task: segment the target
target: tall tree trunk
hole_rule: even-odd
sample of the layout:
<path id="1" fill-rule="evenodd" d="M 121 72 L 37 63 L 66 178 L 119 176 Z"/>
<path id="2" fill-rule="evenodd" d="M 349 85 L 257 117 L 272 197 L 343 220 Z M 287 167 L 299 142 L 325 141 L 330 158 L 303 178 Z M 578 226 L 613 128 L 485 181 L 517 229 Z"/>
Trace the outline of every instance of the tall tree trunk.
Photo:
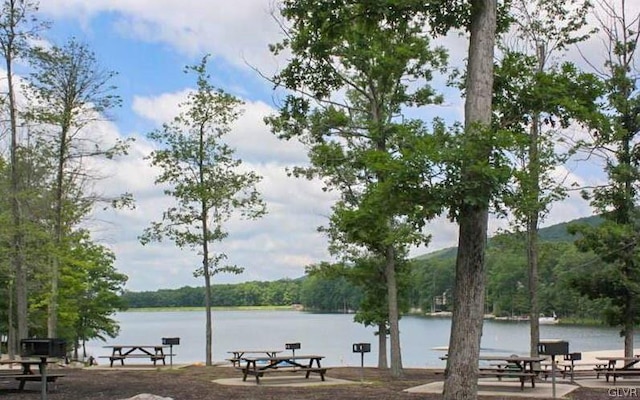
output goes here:
<path id="1" fill-rule="evenodd" d="M 62 123 L 59 141 L 60 140 L 58 151 L 54 207 L 55 207 L 54 226 L 54 240 L 56 251 L 61 251 L 62 247 L 64 232 L 63 219 L 64 183 L 64 178 L 68 144 L 68 135 L 70 122 L 65 119 Z M 57 336 L 58 312 L 58 299 L 60 267 L 60 255 L 54 252 L 51 262 L 51 282 L 50 295 L 48 307 L 48 317 L 47 322 L 48 336 L 52 338 Z M 65 115 L 71 115 L 71 105 L 67 105 Z"/>
<path id="2" fill-rule="evenodd" d="M 207 214 L 206 210 L 203 206 L 203 225 L 204 239 L 202 244 L 203 246 L 203 273 L 205 281 L 205 309 L 206 315 L 205 326 L 206 347 L 205 354 L 205 363 L 208 367 L 212 365 L 212 324 L 211 291 L 211 284 L 209 260 L 209 254 L 208 243 L 206 239 L 208 231 L 207 218 L 206 220 Z"/>
<path id="3" fill-rule="evenodd" d="M 213 351 L 212 347 L 213 329 L 211 302 L 211 271 L 209 257 L 209 209 L 207 201 L 202 199 L 200 204 L 201 210 L 202 238 L 203 270 L 206 291 L 205 296 L 206 324 L 205 334 L 206 336 L 206 342 L 205 365 L 212 366 L 212 358 Z M 201 188 L 205 186 L 205 132 L 201 126 L 199 134 L 198 169 L 199 177 L 198 181 Z"/>
<path id="4" fill-rule="evenodd" d="M 15 359 L 17 344 L 16 335 L 16 331 L 14 313 L 14 285 L 12 280 L 8 289 L 8 324 L 7 345 L 7 349 L 8 355 L 10 359 Z"/>
<path id="5" fill-rule="evenodd" d="M 212 355 L 213 351 L 212 346 L 212 327 L 213 323 L 212 319 L 211 296 L 211 281 L 210 277 L 209 268 L 207 267 L 204 273 L 205 281 L 205 285 L 206 291 L 205 291 L 206 329 L 206 345 L 205 362 L 207 366 L 212 366 Z"/>
<path id="6" fill-rule="evenodd" d="M 538 300 L 538 232 L 537 227 L 538 215 L 536 211 L 535 216 L 533 213 L 529 222 L 527 237 L 527 253 L 529 277 L 530 313 L 530 354 L 533 358 L 538 356 L 538 345 L 540 338 L 539 318 L 540 314 Z"/>
<path id="7" fill-rule="evenodd" d="M 387 327 L 385 323 L 380 323 L 378 326 L 378 341 L 379 345 L 378 346 L 379 350 L 378 355 L 378 369 L 388 369 L 387 354 Z"/>
<path id="8" fill-rule="evenodd" d="M 387 285 L 388 309 L 390 333 L 390 366 L 391 374 L 394 378 L 398 378 L 402 376 L 403 372 L 400 341 L 399 320 L 398 300 L 395 262 L 396 264 L 396 256 L 393 246 L 387 246 L 385 274 Z"/>
<path id="9" fill-rule="evenodd" d="M 527 182 L 532 208 L 528 210 L 527 223 L 527 259 L 529 275 L 528 276 L 530 304 L 530 353 L 531 357 L 538 357 L 538 345 L 540 338 L 539 317 L 540 313 L 538 299 L 538 235 L 540 212 L 540 159 L 539 150 L 540 116 L 538 112 L 533 115 L 533 120 L 530 131 L 529 146 L 529 175 Z M 537 48 L 538 68 L 538 72 L 543 72 L 545 60 L 545 45 L 540 43 Z"/>
<path id="10" fill-rule="evenodd" d="M 450 336 L 444 393 L 444 400 L 458 400 L 475 399 L 477 395 L 477 372 L 482 332 L 485 290 L 485 253 L 488 217 L 487 208 L 466 206 L 461 212 L 459 234 L 458 253 L 456 261 L 456 277 L 454 291 L 452 323 Z"/>
<path id="11" fill-rule="evenodd" d="M 454 294 L 454 306 L 447 364 L 447 374 L 444 386 L 444 400 L 465 400 L 477 398 L 477 385 L 478 363 L 483 321 L 485 290 L 485 252 L 487 236 L 489 193 L 465 193 L 464 199 L 471 198 L 461 205 L 459 212 L 459 237 Z M 478 129 L 489 129 L 492 113 L 493 71 L 493 61 L 495 39 L 497 4 L 496 0 L 472 0 L 471 5 L 471 18 L 465 106 L 465 128 L 470 135 Z M 473 175 L 474 164 L 486 164 L 490 149 L 476 149 L 476 157 L 463 172 L 463 179 L 476 182 L 479 177 Z"/>
<path id="12" fill-rule="evenodd" d="M 18 34 L 16 28 L 20 19 L 19 5 L 15 0 L 11 0 L 8 4 L 9 8 L 8 26 L 5 26 L 6 32 L 4 47 L 9 107 L 10 127 L 10 154 L 11 166 L 10 171 L 11 209 L 13 228 L 11 262 L 15 277 L 16 300 L 17 340 L 28 338 L 28 307 L 27 274 L 24 259 L 24 242 L 19 195 L 20 190 L 18 164 L 18 143 L 17 120 L 18 116 L 13 77 L 13 61 L 17 50 L 15 42 Z"/>
<path id="13" fill-rule="evenodd" d="M 634 331 L 635 333 L 634 324 L 635 315 L 634 298 L 634 294 L 627 294 L 626 299 L 625 310 L 624 333 L 624 353 L 625 357 L 634 357 Z"/>

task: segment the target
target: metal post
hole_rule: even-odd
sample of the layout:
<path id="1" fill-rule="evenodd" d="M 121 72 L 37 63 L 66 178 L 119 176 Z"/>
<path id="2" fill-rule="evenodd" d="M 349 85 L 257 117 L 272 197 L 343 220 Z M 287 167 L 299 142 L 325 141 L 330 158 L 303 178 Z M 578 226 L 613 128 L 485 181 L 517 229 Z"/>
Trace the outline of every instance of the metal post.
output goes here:
<path id="1" fill-rule="evenodd" d="M 173 344 L 170 344 L 170 367 L 172 370 L 173 364 L 172 360 L 173 356 L 173 352 L 172 348 Z"/>
<path id="2" fill-rule="evenodd" d="M 555 400 L 556 396 L 556 385 L 555 368 L 556 364 L 555 363 L 555 355 L 551 355 L 552 367 L 552 396 Z"/>
<path id="3" fill-rule="evenodd" d="M 360 381 L 363 382 L 364 380 L 364 352 L 361 352 L 361 364 L 360 377 Z"/>
<path id="4" fill-rule="evenodd" d="M 46 374 L 47 366 L 47 357 L 41 357 L 40 371 L 41 375 L 42 382 L 41 385 L 41 400 L 47 400 L 47 372 Z"/>

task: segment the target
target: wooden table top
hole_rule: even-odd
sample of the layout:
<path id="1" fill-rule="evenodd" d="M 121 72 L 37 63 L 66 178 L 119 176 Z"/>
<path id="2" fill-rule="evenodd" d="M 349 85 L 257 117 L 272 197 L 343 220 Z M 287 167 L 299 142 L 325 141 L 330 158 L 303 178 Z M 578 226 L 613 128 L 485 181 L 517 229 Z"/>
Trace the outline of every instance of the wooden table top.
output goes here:
<path id="1" fill-rule="evenodd" d="M 544 361 L 548 358 L 544 357 L 540 357 L 520 356 L 480 356 L 478 360 L 489 361 L 500 361 L 523 362 L 539 362 Z"/>
<path id="2" fill-rule="evenodd" d="M 103 346 L 103 348 L 168 348 L 171 346 L 167 345 L 106 345 L 108 346 Z"/>
<path id="3" fill-rule="evenodd" d="M 604 356 L 600 356 L 598 357 L 594 357 L 598 360 L 601 360 L 606 361 L 604 360 L 613 361 L 640 361 L 640 357 L 638 356 L 631 357 L 617 356 L 608 356 L 610 357 Z"/>
<path id="4" fill-rule="evenodd" d="M 500 361 L 523 362 L 541 362 L 547 360 L 547 357 L 541 357 L 519 356 L 484 356 L 480 355 L 479 360 L 484 361 Z M 449 356 L 442 356 L 438 358 L 443 360 L 447 360 Z"/>
<path id="5" fill-rule="evenodd" d="M 280 353 L 283 351 L 281 350 L 232 350 L 234 351 L 229 351 L 226 353 L 235 354 L 241 353 L 246 354 L 257 354 L 261 353 L 270 354 L 275 354 Z"/>
<path id="6" fill-rule="evenodd" d="M 321 359 L 325 356 L 315 355 L 291 355 L 289 356 L 277 356 L 271 357 L 267 356 L 249 357 L 242 357 L 242 360 L 249 361 L 285 361 L 292 360 L 290 361 L 298 360 Z"/>

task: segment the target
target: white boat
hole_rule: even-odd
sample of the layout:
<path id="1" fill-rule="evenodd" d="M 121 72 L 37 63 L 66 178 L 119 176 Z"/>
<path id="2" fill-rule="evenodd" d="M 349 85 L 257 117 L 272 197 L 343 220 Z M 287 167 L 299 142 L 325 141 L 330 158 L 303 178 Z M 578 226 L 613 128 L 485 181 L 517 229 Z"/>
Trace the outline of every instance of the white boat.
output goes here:
<path id="1" fill-rule="evenodd" d="M 559 320 L 555 313 L 555 311 L 551 317 L 547 317 L 543 315 L 542 314 L 539 318 L 539 324 L 544 325 L 550 325 L 559 323 Z"/>

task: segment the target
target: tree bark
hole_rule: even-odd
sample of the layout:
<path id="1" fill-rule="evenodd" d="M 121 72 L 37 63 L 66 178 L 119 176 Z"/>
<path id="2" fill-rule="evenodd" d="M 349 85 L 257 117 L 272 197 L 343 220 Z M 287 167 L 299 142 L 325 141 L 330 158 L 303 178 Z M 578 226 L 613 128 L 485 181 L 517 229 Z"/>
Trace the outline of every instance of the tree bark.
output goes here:
<path id="1" fill-rule="evenodd" d="M 212 320 L 211 297 L 211 277 L 209 262 L 209 254 L 208 243 L 206 239 L 208 233 L 207 216 L 206 208 L 205 210 L 203 206 L 203 228 L 204 235 L 203 246 L 203 273 L 205 281 L 205 304 L 206 318 L 205 322 L 206 326 L 205 328 L 206 342 L 205 363 L 208 367 L 212 365 Z"/>
<path id="2" fill-rule="evenodd" d="M 634 328 L 635 324 L 634 321 L 635 317 L 634 296 L 631 294 L 626 295 L 625 319 L 624 324 L 624 353 L 625 357 L 634 357 L 634 334 L 635 330 Z"/>
<path id="3" fill-rule="evenodd" d="M 60 139 L 57 157 L 57 168 L 55 186 L 55 195 L 54 206 L 55 210 L 54 223 L 54 239 L 56 250 L 61 251 L 64 233 L 64 221 L 63 212 L 65 167 L 68 155 L 68 145 L 69 131 L 71 122 L 67 119 L 72 115 L 74 97 L 70 97 L 69 103 L 65 104 L 65 111 L 62 123 L 59 139 Z M 60 272 L 60 256 L 54 252 L 51 263 L 51 283 L 47 323 L 48 333 L 48 337 L 52 338 L 57 336 L 58 312 L 58 299 Z M 68 82 L 71 84 L 66 88 L 71 92 L 75 82 Z"/>
<path id="4" fill-rule="evenodd" d="M 395 266 L 395 251 L 393 246 L 388 246 L 387 249 L 385 273 L 387 284 L 388 310 L 389 316 L 390 338 L 390 370 L 391 374 L 394 378 L 398 378 L 403 375 L 403 371 L 400 342 L 399 317 L 397 286 Z"/>
<path id="5" fill-rule="evenodd" d="M 529 156 L 529 169 L 528 186 L 529 194 L 532 200 L 533 209 L 528 210 L 527 225 L 527 257 L 529 276 L 528 276 L 530 304 L 530 357 L 538 357 L 538 345 L 540 338 L 539 318 L 540 314 L 538 299 L 538 236 L 540 213 L 540 162 L 539 147 L 540 117 L 539 113 L 535 113 L 533 117 L 533 122 L 530 129 Z M 538 68 L 538 72 L 543 72 L 545 60 L 545 47 L 542 43 L 537 46 Z"/>
<path id="6" fill-rule="evenodd" d="M 18 149 L 17 126 L 18 113 L 13 78 L 13 60 L 18 50 L 16 42 L 19 34 L 16 30 L 24 16 L 20 9 L 20 4 L 14 0 L 10 0 L 6 5 L 8 9 L 8 14 L 4 28 L 3 49 L 5 60 L 9 107 L 10 129 L 10 187 L 11 193 L 10 197 L 13 228 L 11 259 L 11 263 L 15 276 L 15 286 L 16 294 L 15 298 L 17 327 L 15 342 L 28 337 L 28 306 L 27 273 L 24 261 L 24 241 L 22 229 L 22 219 L 19 196 L 20 189 L 18 165 Z"/>
<path id="7" fill-rule="evenodd" d="M 378 339 L 379 347 L 378 345 L 379 350 L 378 355 L 378 369 L 388 369 L 387 352 L 387 328 L 386 324 L 382 323 L 378 325 Z"/>
<path id="8" fill-rule="evenodd" d="M 464 201 L 459 210 L 459 239 L 456 263 L 456 279 L 454 291 L 454 305 L 443 399 L 448 400 L 464 400 L 477 398 L 477 385 L 478 363 L 483 321 L 485 290 L 485 253 L 487 234 L 489 195 L 487 186 L 487 193 L 465 193 Z M 465 109 L 465 128 L 469 134 L 477 134 L 477 129 L 487 129 L 490 125 L 492 113 L 493 73 L 493 61 L 495 38 L 497 0 L 473 0 L 471 4 L 470 38 L 467 73 Z M 477 160 L 472 160 L 463 173 L 463 179 L 476 182 L 479 177 L 473 175 L 473 166 L 487 163 L 490 149 L 477 149 Z"/>

